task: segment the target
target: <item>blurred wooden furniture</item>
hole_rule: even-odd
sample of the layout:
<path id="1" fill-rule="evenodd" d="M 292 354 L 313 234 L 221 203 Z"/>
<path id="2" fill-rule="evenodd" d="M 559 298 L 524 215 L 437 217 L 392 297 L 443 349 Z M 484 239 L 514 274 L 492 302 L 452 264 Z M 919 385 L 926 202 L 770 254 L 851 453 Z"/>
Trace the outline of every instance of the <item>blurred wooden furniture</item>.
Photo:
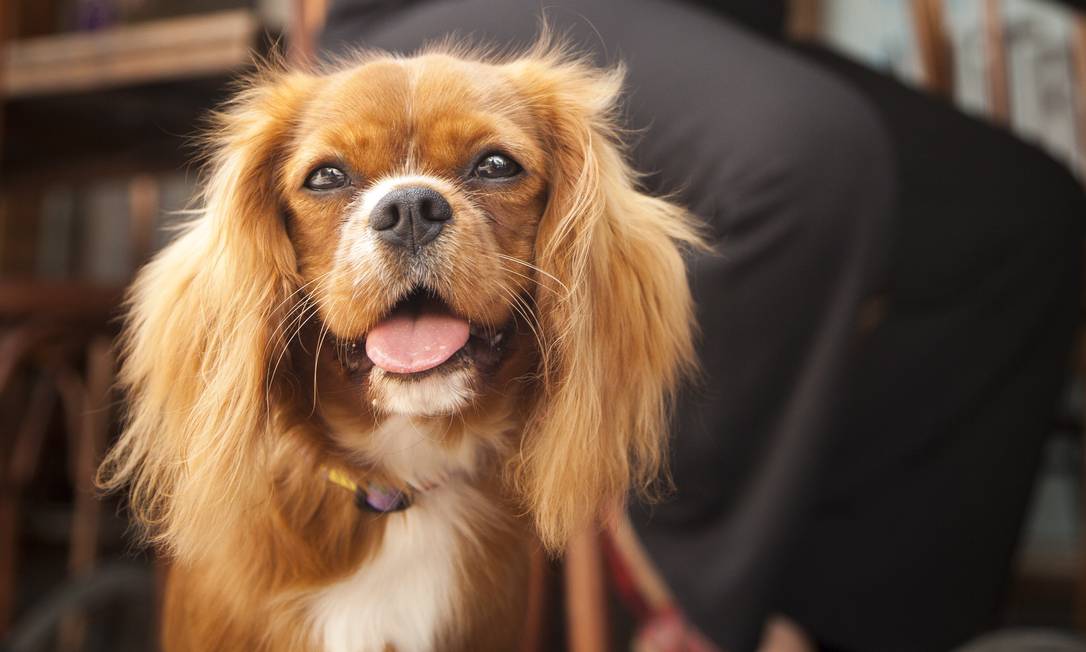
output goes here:
<path id="1" fill-rule="evenodd" d="M 989 103 L 989 115 L 995 121 L 1004 125 L 1010 124 L 1010 86 L 1007 56 L 1007 39 L 1000 0 L 984 0 L 982 7 L 982 16 L 986 79 Z"/>
<path id="2" fill-rule="evenodd" d="M 821 33 L 824 9 L 822 0 L 788 0 L 786 33 L 789 39 L 796 41 L 812 41 L 817 40 Z"/>
<path id="3" fill-rule="evenodd" d="M 943 97 L 951 97 L 954 85 L 954 65 L 953 50 L 945 26 L 945 18 L 943 0 L 911 0 L 910 5 L 917 48 L 920 58 L 923 81 L 928 91 Z"/>
<path id="4" fill-rule="evenodd" d="M 249 10 L 235 10 L 221 13 L 174 18 L 140 25 L 119 27 L 96 32 L 37 37 L 8 44 L 4 58 L 3 93 L 8 99 L 47 94 L 81 92 L 103 88 L 221 73 L 236 70 L 250 60 L 258 28 L 257 16 Z"/>
<path id="5" fill-rule="evenodd" d="M 291 23 L 289 27 L 290 38 L 288 44 L 288 56 L 291 62 L 298 65 L 313 61 L 317 51 L 316 40 L 323 25 L 328 7 L 328 0 L 291 0 Z"/>
<path id="6" fill-rule="evenodd" d="M 1080 152 L 1086 153 L 1086 9 L 1084 11 L 1076 15 L 1072 43 L 1074 84 L 1076 96 L 1076 120 L 1079 127 L 1077 131 Z M 1086 163 L 1082 163 L 1085 168 Z"/>
<path id="7" fill-rule="evenodd" d="M 0 277 L 0 405 L 10 417 L 0 430 L 0 641 L 9 623 L 16 601 L 22 498 L 46 461 L 63 457 L 42 448 L 49 432 L 63 431 L 68 462 L 67 481 L 74 488 L 68 546 L 68 574 L 73 577 L 89 572 L 98 557 L 101 502 L 95 496 L 93 478 L 114 422 L 112 388 L 115 363 L 111 344 L 122 294 L 121 282 L 102 284 L 75 277 L 46 281 L 33 277 L 33 268 L 11 273 L 12 260 L 34 256 L 33 238 L 45 189 L 54 185 L 78 186 L 104 179 L 119 179 L 126 198 L 129 227 L 126 259 L 135 267 L 150 254 L 161 199 L 155 173 L 182 169 L 195 152 L 182 147 L 208 110 L 224 98 L 229 80 L 252 64 L 254 50 L 265 50 L 268 39 L 254 10 L 234 10 L 177 17 L 80 33 L 12 38 L 11 2 L 0 3 L 0 121 L 0 257 L 5 275 Z M 82 624 L 75 618 L 61 629 L 61 649 L 78 648 Z"/>
<path id="8" fill-rule="evenodd" d="M 919 49 L 923 82 L 928 91 L 951 99 L 955 88 L 953 51 L 945 23 L 943 0 L 911 0 L 913 27 Z M 1006 31 L 1001 0 L 983 0 L 981 7 L 986 86 L 988 94 L 988 108 L 991 119 L 1001 124 L 1009 124 L 1012 114 Z M 1076 12 L 1069 46 L 1072 52 L 1074 82 L 1077 99 L 1076 113 L 1078 126 L 1077 132 L 1082 144 L 1081 150 L 1086 152 L 1086 3 L 1072 0 L 1062 0 L 1061 4 L 1066 5 Z"/>
<path id="9" fill-rule="evenodd" d="M 592 531 L 577 535 L 570 543 L 564 552 L 565 603 L 567 630 L 567 647 L 570 652 L 603 652 L 609 649 L 609 622 L 607 602 L 606 578 L 598 533 Z"/>
<path id="10" fill-rule="evenodd" d="M 18 416 L 9 423 L 0 454 L 0 633 L 7 626 L 13 605 L 19 553 L 20 498 L 39 468 L 43 441 L 54 418 L 59 415 L 68 435 L 69 477 L 75 492 L 68 569 L 74 574 L 86 572 L 94 565 L 99 505 L 93 494 L 93 477 L 99 456 L 104 447 L 109 422 L 112 360 L 108 322 L 120 296 L 120 291 L 60 284 L 0 281 L 0 371 L 0 397 L 8 399 L 21 374 L 32 379 L 23 410 L 9 404 L 2 406 Z"/>

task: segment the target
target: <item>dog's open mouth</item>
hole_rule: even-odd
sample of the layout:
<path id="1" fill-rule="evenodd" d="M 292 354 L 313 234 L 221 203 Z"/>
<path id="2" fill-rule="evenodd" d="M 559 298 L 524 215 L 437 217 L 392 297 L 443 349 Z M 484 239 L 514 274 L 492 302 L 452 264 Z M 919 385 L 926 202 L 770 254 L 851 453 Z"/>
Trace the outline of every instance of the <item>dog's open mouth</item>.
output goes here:
<path id="1" fill-rule="evenodd" d="M 473 363 L 483 368 L 494 367 L 502 358 L 508 327 L 495 329 L 473 324 L 466 318 L 455 313 L 440 297 L 418 288 L 406 296 L 360 340 L 342 342 L 336 347 L 340 362 L 349 373 L 367 372 L 375 366 L 390 374 L 405 378 L 421 377 L 432 371 Z"/>

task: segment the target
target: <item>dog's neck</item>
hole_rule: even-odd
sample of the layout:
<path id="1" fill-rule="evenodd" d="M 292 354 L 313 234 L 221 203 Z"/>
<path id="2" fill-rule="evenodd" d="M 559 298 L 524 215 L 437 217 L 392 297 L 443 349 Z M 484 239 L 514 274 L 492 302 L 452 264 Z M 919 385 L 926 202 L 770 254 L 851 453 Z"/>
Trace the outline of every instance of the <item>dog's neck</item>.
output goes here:
<path id="1" fill-rule="evenodd" d="M 452 477 L 472 478 L 477 471 L 481 459 L 477 438 L 462 435 L 454 438 L 433 420 L 397 415 L 386 418 L 366 437 L 365 442 L 352 445 L 349 450 L 367 464 L 374 465 L 399 483 L 417 488 L 422 488 L 446 484 Z"/>
<path id="2" fill-rule="evenodd" d="M 359 509 L 380 513 L 386 513 L 405 510 L 413 504 L 415 495 L 441 488 L 444 483 L 433 483 L 418 487 L 410 485 L 392 485 L 377 481 L 370 481 L 360 484 L 351 479 L 351 475 L 340 468 L 325 468 L 324 473 L 328 481 L 342 488 L 352 494 Z M 452 474 L 449 479 L 459 480 L 458 474 Z"/>
<path id="3" fill-rule="evenodd" d="M 333 434 L 341 448 L 402 486 L 418 488 L 408 508 L 380 514 L 384 529 L 379 546 L 355 572 L 313 594 L 308 607 L 315 641 L 324 652 L 385 648 L 387 644 L 403 650 L 432 650 L 440 639 L 461 626 L 452 617 L 465 599 L 481 590 L 483 595 L 492 594 L 499 586 L 490 586 L 490 570 L 477 578 L 464 568 L 489 568 L 497 562 L 507 575 L 496 573 L 502 584 L 518 581 L 522 542 L 493 492 L 492 481 L 481 467 L 489 460 L 487 438 L 465 433 L 454 433 L 440 427 L 440 421 L 392 415 L 363 437 L 353 438 L 343 431 Z M 497 553 L 478 547 L 479 540 L 509 540 Z M 489 559 L 494 553 L 505 557 L 502 562 Z"/>

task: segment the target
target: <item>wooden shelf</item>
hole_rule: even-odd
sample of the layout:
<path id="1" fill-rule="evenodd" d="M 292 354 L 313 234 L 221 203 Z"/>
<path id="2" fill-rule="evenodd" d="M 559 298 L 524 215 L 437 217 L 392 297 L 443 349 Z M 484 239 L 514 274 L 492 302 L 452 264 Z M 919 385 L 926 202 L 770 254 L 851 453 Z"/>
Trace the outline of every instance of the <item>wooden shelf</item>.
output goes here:
<path id="1" fill-rule="evenodd" d="M 3 94 L 7 100 L 108 89 L 150 82 L 160 82 L 228 73 L 244 66 L 251 60 L 251 52 L 260 37 L 260 23 L 254 10 L 235 10 L 217 13 L 176 18 L 108 29 L 97 32 L 59 35 L 20 40 L 9 44 L 4 55 Z"/>
<path id="2" fill-rule="evenodd" d="M 5 278 L 0 280 L 0 315 L 6 318 L 17 317 L 45 317 L 71 320 L 102 321 L 110 319 L 119 308 L 123 295 L 123 288 L 86 283 Z"/>

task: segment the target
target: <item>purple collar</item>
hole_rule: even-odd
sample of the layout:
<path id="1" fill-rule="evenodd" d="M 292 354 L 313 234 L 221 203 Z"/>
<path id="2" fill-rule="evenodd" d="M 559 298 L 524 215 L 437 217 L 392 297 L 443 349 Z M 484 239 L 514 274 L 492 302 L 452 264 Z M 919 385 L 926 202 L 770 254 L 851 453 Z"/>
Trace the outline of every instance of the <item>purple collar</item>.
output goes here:
<path id="1" fill-rule="evenodd" d="M 378 513 L 385 513 L 401 511 L 411 506 L 412 502 L 410 495 L 403 490 L 379 483 L 369 483 L 364 488 L 349 478 L 346 473 L 337 469 L 327 468 L 326 473 L 329 481 L 353 493 L 356 505 L 360 510 Z"/>
<path id="2" fill-rule="evenodd" d="M 357 488 L 355 494 L 355 502 L 359 509 L 380 513 L 396 512 L 404 510 L 411 506 L 411 499 L 401 490 L 378 483 L 369 483 L 364 490 Z"/>

